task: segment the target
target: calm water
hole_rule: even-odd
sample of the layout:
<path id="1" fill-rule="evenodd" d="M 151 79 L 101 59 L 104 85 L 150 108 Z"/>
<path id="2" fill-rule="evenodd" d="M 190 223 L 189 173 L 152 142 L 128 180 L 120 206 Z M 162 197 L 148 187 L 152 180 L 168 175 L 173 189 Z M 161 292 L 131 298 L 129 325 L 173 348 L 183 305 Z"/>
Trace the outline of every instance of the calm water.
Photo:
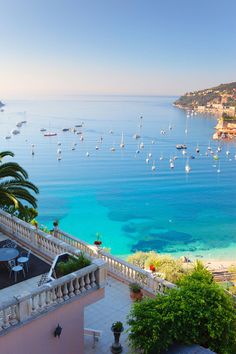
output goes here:
<path id="1" fill-rule="evenodd" d="M 94 242 L 96 232 L 102 233 L 103 246 L 111 248 L 111 253 L 124 256 L 136 250 L 150 250 L 177 255 L 183 254 L 213 258 L 234 258 L 236 247 L 235 219 L 236 213 L 235 199 L 236 193 L 235 177 L 236 163 L 234 156 L 236 152 L 235 143 L 224 145 L 220 154 L 220 165 L 210 156 L 204 156 L 210 141 L 214 152 L 218 144 L 211 139 L 216 121 L 215 117 L 201 115 L 187 118 L 185 113 L 171 105 L 175 97 L 84 97 L 80 99 L 36 101 L 8 101 L 4 113 L 0 113 L 0 132 L 1 150 L 8 149 L 15 152 L 17 161 L 29 171 L 30 179 L 40 187 L 39 204 L 39 221 L 45 225 L 52 226 L 52 221 L 58 218 L 62 229 L 89 242 Z M 188 154 L 197 156 L 190 163 L 192 170 L 188 176 L 185 172 L 186 158 L 174 147 L 178 143 L 186 143 Z M 62 128 L 74 126 L 82 121 L 85 123 L 83 130 L 84 141 L 81 143 L 79 136 L 70 132 L 62 133 Z M 21 133 L 10 140 L 3 139 L 15 127 L 16 123 L 26 118 L 27 124 L 21 128 Z M 143 114 L 142 140 L 132 139 L 133 134 L 139 131 L 139 116 Z M 42 127 L 59 133 L 57 137 L 46 138 L 40 131 Z M 144 162 L 150 152 L 156 164 L 156 172 L 151 171 L 152 157 L 148 165 Z M 58 163 L 57 158 L 58 140 L 62 143 L 62 160 Z M 179 156 L 172 171 L 169 167 L 169 159 L 175 155 Z M 124 133 L 125 149 L 119 147 L 122 130 Z M 141 140 L 145 147 L 135 154 Z M 31 156 L 31 144 L 35 144 L 35 156 Z M 198 143 L 201 154 L 194 152 Z M 78 143 L 74 152 L 71 150 L 74 143 Z M 109 151 L 113 144 L 116 148 L 115 152 Z M 225 153 L 227 148 L 231 153 L 229 158 Z M 166 130 L 166 135 L 160 134 L 160 130 Z M 103 144 L 98 142 L 102 134 Z M 186 124 L 188 131 L 187 137 L 185 133 Z M 86 152 L 90 152 L 90 157 L 86 157 Z M 169 130 L 170 123 L 173 129 Z M 108 132 L 112 129 L 114 134 Z M 99 145 L 99 150 L 94 149 Z"/>

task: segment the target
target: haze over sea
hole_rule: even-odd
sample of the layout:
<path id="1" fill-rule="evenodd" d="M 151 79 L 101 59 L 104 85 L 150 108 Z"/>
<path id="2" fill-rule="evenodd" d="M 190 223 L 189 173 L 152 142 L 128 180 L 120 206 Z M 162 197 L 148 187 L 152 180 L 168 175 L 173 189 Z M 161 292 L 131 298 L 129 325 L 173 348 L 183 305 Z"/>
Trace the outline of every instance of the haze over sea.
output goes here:
<path id="1" fill-rule="evenodd" d="M 152 250 L 177 256 L 182 255 L 221 259 L 235 259 L 236 241 L 235 225 L 236 207 L 235 203 L 236 189 L 235 179 L 236 163 L 234 156 L 236 152 L 235 143 L 223 143 L 219 164 L 210 156 L 205 156 L 209 143 L 215 152 L 219 143 L 211 141 L 217 119 L 213 116 L 199 115 L 186 118 L 186 113 L 172 106 L 175 97 L 89 96 L 80 96 L 56 100 L 6 101 L 5 112 L 0 113 L 0 132 L 1 150 L 10 150 L 14 152 L 16 161 L 23 165 L 29 173 L 30 179 L 41 189 L 38 199 L 39 209 L 39 222 L 51 228 L 53 220 L 60 219 L 60 229 L 93 244 L 97 232 L 101 233 L 103 245 L 110 248 L 113 255 L 125 256 L 137 250 Z M 187 155 L 194 155 L 196 159 L 190 160 L 191 173 L 186 176 L 185 169 L 186 158 L 174 146 L 181 143 L 188 144 Z M 80 136 L 69 132 L 62 132 L 63 128 L 72 127 L 84 121 L 83 133 L 84 141 L 80 142 Z M 21 128 L 21 133 L 8 140 L 3 139 L 16 127 L 16 123 L 26 119 L 28 123 Z M 140 116 L 143 116 L 142 139 L 138 140 L 133 139 L 133 134 L 139 132 Z M 44 137 L 40 131 L 43 127 L 50 131 L 59 132 L 57 137 Z M 151 153 L 156 165 L 156 172 L 151 171 L 152 157 L 149 164 L 144 163 L 149 153 Z M 172 171 L 169 166 L 169 158 L 179 156 Z M 58 141 L 61 141 L 62 161 L 57 160 Z M 121 150 L 120 145 L 122 131 L 124 132 L 125 148 Z M 135 153 L 141 141 L 145 144 L 139 155 Z M 31 156 L 31 144 L 35 144 L 35 155 Z M 195 150 L 198 143 L 200 150 L 200 155 Z M 228 148 L 231 153 L 228 158 L 225 153 Z M 76 150 L 72 151 L 73 143 L 77 143 Z M 166 130 L 166 135 L 160 134 L 160 130 Z M 114 144 L 116 152 L 109 151 Z M 97 141 L 103 136 L 102 145 Z M 110 134 L 108 130 L 113 130 L 115 134 Z M 184 133 L 187 125 L 188 135 Z M 99 145 L 99 150 L 94 149 Z M 88 151 L 90 156 L 86 157 Z"/>

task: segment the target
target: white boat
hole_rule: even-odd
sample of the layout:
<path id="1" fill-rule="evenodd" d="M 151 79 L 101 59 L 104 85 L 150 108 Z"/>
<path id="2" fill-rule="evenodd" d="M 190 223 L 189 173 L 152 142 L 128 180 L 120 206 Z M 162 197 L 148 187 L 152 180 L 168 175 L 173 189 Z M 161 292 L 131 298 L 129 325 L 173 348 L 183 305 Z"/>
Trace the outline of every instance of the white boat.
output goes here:
<path id="1" fill-rule="evenodd" d="M 115 147 L 113 145 L 113 148 L 112 146 L 110 150 L 113 152 L 115 152 Z"/>
<path id="2" fill-rule="evenodd" d="M 113 130 L 110 130 L 109 133 L 112 134 L 114 133 Z"/>
<path id="3" fill-rule="evenodd" d="M 80 141 L 83 141 L 84 139 L 83 135 L 80 136 Z"/>
<path id="4" fill-rule="evenodd" d="M 221 152 L 222 148 L 219 146 L 218 145 L 217 151 L 220 152 Z"/>
<path id="5" fill-rule="evenodd" d="M 162 160 L 163 160 L 163 156 L 161 155 L 159 159 Z"/>
<path id="6" fill-rule="evenodd" d="M 141 150 L 142 149 L 144 148 L 144 143 L 142 141 L 139 146 Z"/>
<path id="7" fill-rule="evenodd" d="M 134 139 L 139 139 L 141 136 L 139 134 L 135 133 L 133 136 Z"/>
<path id="8" fill-rule="evenodd" d="M 86 156 L 89 157 L 90 156 L 89 152 L 86 152 Z"/>
<path id="9" fill-rule="evenodd" d="M 186 153 L 186 150 L 182 150 L 182 154 L 185 155 L 186 155 L 187 151 Z"/>
<path id="10" fill-rule="evenodd" d="M 230 151 L 228 149 L 226 152 L 227 157 L 228 156 L 230 155 Z"/>
<path id="11" fill-rule="evenodd" d="M 97 150 L 99 150 L 99 147 L 97 146 L 94 148 Z"/>
<path id="12" fill-rule="evenodd" d="M 156 170 L 155 162 L 154 160 L 151 168 L 152 171 L 154 171 Z"/>
<path id="13" fill-rule="evenodd" d="M 58 149 L 57 152 L 57 154 L 61 154 L 62 150 L 61 152 L 61 149 Z"/>
<path id="14" fill-rule="evenodd" d="M 147 157 L 145 161 L 146 161 L 146 164 L 149 164 L 150 160 L 148 156 Z"/>
<path id="15" fill-rule="evenodd" d="M 121 141 L 120 146 L 120 148 L 124 148 L 125 147 L 124 140 L 124 136 L 122 131 Z"/>
<path id="16" fill-rule="evenodd" d="M 170 168 L 173 169 L 174 167 L 174 163 L 172 162 L 174 161 L 170 162 Z"/>
<path id="17" fill-rule="evenodd" d="M 55 132 L 47 132 L 49 133 L 45 133 L 44 136 L 47 137 L 57 136 L 57 133 Z"/>
<path id="18" fill-rule="evenodd" d="M 186 173 L 190 173 L 191 169 L 191 168 L 188 162 L 187 162 L 185 166 L 185 169 Z"/>
<path id="19" fill-rule="evenodd" d="M 16 129 L 13 129 L 11 132 L 12 135 L 15 135 L 20 134 L 20 131 Z"/>
<path id="20" fill-rule="evenodd" d="M 60 154 L 57 158 L 58 161 L 61 161 L 62 158 Z"/>
<path id="21" fill-rule="evenodd" d="M 149 153 L 148 156 L 150 159 L 152 157 L 152 153 Z"/>

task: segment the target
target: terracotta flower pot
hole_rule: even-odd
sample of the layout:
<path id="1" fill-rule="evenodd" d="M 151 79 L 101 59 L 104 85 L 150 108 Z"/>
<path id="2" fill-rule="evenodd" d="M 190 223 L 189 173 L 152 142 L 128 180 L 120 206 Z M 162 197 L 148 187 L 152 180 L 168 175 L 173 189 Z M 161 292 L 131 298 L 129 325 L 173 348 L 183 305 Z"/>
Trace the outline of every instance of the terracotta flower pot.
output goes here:
<path id="1" fill-rule="evenodd" d="M 143 298 L 143 294 L 141 290 L 138 292 L 136 292 L 130 291 L 130 297 L 132 300 L 133 301 L 139 301 Z"/>

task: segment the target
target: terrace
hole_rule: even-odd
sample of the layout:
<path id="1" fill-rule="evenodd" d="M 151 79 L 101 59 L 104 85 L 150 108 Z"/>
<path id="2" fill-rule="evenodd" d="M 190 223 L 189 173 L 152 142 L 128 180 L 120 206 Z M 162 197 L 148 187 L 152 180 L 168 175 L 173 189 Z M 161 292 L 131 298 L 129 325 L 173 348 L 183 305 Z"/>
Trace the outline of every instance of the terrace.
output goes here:
<path id="1" fill-rule="evenodd" d="M 0 248 L 10 239 L 17 243 L 17 248 L 20 252 L 23 249 L 32 251 L 30 270 L 25 278 L 19 278 L 15 284 L 14 279 L 9 280 L 8 272 L 5 268 L 6 275 L 1 277 L 0 304 L 0 337 L 1 343 L 10 354 L 17 351 L 20 341 L 14 341 L 15 337 L 10 336 L 15 333 L 12 329 L 18 329 L 22 332 L 27 331 L 22 336 L 27 335 L 30 342 L 30 330 L 32 337 L 32 348 L 37 345 L 41 345 L 42 341 L 34 336 L 39 330 L 36 324 L 43 321 L 43 342 L 46 347 L 40 349 L 45 353 L 67 353 L 70 346 L 70 354 L 81 352 L 88 354 L 104 354 L 109 352 L 113 337 L 111 330 L 111 324 L 115 321 L 122 321 L 127 329 L 126 319 L 131 307 L 131 301 L 129 295 L 128 283 L 135 281 L 139 283 L 147 296 L 153 296 L 157 293 L 161 293 L 166 289 L 176 286 L 160 278 L 154 278 L 147 272 L 55 228 L 53 237 L 22 221 L 0 210 Z M 76 256 L 82 251 L 90 256 L 92 261 L 91 265 L 43 285 L 37 286 L 42 274 L 47 273 L 56 255 L 66 252 Z M 52 336 L 48 339 L 48 333 L 60 320 L 64 326 L 63 335 L 59 342 L 54 341 Z M 171 354 L 211 352 L 199 348 L 191 347 L 187 348 L 173 348 L 170 352 Z M 131 353 L 127 340 L 127 333 L 123 332 L 121 338 L 124 353 Z M 96 333 L 101 333 L 98 342 L 94 340 Z M 9 336 L 10 344 L 4 344 Z M 2 334 L 10 334 L 3 337 Z M 76 307 L 72 307 L 75 302 Z"/>

